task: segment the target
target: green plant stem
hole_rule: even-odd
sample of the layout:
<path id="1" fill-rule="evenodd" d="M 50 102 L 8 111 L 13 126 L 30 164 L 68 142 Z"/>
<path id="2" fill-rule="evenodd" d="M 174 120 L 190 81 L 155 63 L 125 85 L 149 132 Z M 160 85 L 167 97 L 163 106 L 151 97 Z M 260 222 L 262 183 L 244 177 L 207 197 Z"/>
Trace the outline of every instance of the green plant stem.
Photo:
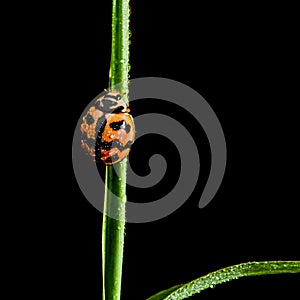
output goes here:
<path id="1" fill-rule="evenodd" d="M 126 190 L 126 179 L 127 157 L 113 166 L 106 166 L 105 183 L 104 208 L 102 233 L 103 293 L 103 300 L 119 300 L 121 296 L 121 289 L 122 271 L 124 244 L 125 216 Z M 111 61 L 109 79 L 109 88 L 114 89 L 117 84 L 117 89 L 123 96 L 124 100 L 128 102 L 128 89 L 129 55 L 129 0 L 113 0 L 112 11 L 112 38 Z M 112 208 L 119 213 L 115 219 L 107 215 Z M 111 193 L 117 196 L 119 200 L 117 204 L 117 208 L 115 208 L 111 197 Z"/>
<path id="2" fill-rule="evenodd" d="M 224 268 L 214 272 L 208 274 L 185 284 L 181 284 L 160 292 L 154 295 L 146 300 L 178 300 L 185 299 L 206 289 L 214 287 L 219 284 L 233 280 L 243 277 L 249 276 L 268 275 L 272 274 L 293 273 L 300 273 L 300 261 L 264 261 L 262 262 L 253 262 L 243 263 L 236 265 Z"/>
<path id="3" fill-rule="evenodd" d="M 102 234 L 102 250 L 103 272 L 103 300 L 116 300 L 120 299 L 121 291 L 122 269 L 123 257 L 124 241 L 125 219 L 126 188 L 126 163 L 123 159 L 123 161 L 114 166 L 118 169 L 117 173 L 122 176 L 120 181 L 113 167 L 106 167 L 105 182 L 104 208 Z M 117 204 L 117 211 L 113 206 L 110 192 L 118 196 L 119 200 Z M 118 212 L 115 219 L 108 216 L 111 209 Z"/>
<path id="4" fill-rule="evenodd" d="M 129 59 L 129 40 L 130 36 L 129 23 L 129 17 L 130 13 L 129 4 L 129 0 L 113 0 L 112 15 L 112 44 L 111 59 L 109 79 L 109 84 L 110 88 L 120 84 L 120 92 L 125 94 L 123 98 L 128 102 L 128 97 Z"/>

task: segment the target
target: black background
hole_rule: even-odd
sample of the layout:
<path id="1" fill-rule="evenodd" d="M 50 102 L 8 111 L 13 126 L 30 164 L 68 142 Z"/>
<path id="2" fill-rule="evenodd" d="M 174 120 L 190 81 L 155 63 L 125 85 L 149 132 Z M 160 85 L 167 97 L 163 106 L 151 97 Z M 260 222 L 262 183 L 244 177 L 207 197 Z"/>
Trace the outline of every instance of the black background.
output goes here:
<path id="1" fill-rule="evenodd" d="M 298 97 L 294 67 L 294 24 L 293 9 L 288 7 L 264 7 L 252 4 L 234 5 L 222 5 L 214 3 L 210 6 L 190 1 L 181 2 L 167 1 L 132 1 L 131 19 L 130 78 L 153 76 L 173 79 L 188 85 L 202 95 L 214 110 L 222 125 L 226 138 L 228 153 L 226 173 L 219 191 L 211 203 L 203 209 L 196 208 L 208 173 L 208 167 L 204 167 L 199 186 L 190 199 L 175 213 L 159 221 L 143 224 L 126 224 L 122 299 L 145 299 L 153 294 L 176 284 L 188 281 L 217 269 L 242 262 L 268 260 L 300 260 L 299 244 L 298 175 L 299 157 L 296 101 Z M 54 292 L 57 298 L 101 299 L 102 291 L 101 264 L 101 230 L 102 214 L 93 208 L 81 193 L 73 173 L 71 154 L 72 138 L 77 121 L 86 105 L 108 85 L 111 39 L 111 1 L 95 5 L 84 2 L 67 6 L 57 5 L 44 9 L 39 18 L 43 21 L 47 11 L 47 28 L 41 30 L 42 44 L 35 49 L 35 54 L 45 49 L 39 57 L 40 65 L 36 70 L 42 70 L 42 86 L 44 93 L 51 96 L 51 116 L 47 138 L 51 154 L 46 156 L 49 168 L 54 168 L 56 175 L 51 177 L 50 193 L 54 195 L 46 210 L 51 212 L 51 223 L 48 227 L 45 249 L 51 251 L 39 261 L 54 268 L 49 280 L 45 280 L 45 294 Z M 247 296 L 262 299 L 278 296 L 296 300 L 300 292 L 298 275 L 278 275 L 243 279 L 214 288 L 190 299 L 242 299 Z M 148 149 L 147 141 L 136 153 L 140 161 L 143 149 Z M 202 161 L 209 160 L 208 150 L 204 148 Z M 129 200 L 134 201 L 134 192 L 129 192 Z M 134 148 L 130 159 L 135 161 Z M 41 220 L 47 214 L 43 209 Z M 136 108 L 136 114 L 144 108 Z M 168 158 L 172 161 L 172 152 Z"/>

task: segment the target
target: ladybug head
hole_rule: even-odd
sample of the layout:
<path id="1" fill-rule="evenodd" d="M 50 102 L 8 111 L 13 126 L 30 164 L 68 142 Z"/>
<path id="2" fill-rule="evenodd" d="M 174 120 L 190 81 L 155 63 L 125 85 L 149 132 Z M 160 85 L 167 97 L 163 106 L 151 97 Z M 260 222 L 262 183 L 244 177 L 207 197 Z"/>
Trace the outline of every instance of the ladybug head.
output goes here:
<path id="1" fill-rule="evenodd" d="M 103 96 L 96 100 L 96 106 L 99 110 L 107 112 L 112 112 L 117 113 L 124 112 L 127 110 L 127 106 L 126 102 L 122 99 L 121 94 L 116 91 L 112 91 L 108 92 Z"/>

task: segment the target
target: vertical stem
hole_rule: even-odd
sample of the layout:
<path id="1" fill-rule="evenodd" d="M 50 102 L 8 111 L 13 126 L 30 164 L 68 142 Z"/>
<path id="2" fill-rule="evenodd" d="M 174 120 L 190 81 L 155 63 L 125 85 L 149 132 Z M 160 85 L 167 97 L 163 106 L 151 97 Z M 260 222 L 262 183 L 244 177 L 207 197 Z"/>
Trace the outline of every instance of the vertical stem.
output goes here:
<path id="1" fill-rule="evenodd" d="M 118 84 L 121 84 L 120 92 L 125 93 L 125 100 L 129 101 L 127 98 L 128 90 L 129 56 L 129 16 L 130 12 L 129 7 L 129 0 L 113 0 L 112 15 L 112 44 L 111 61 L 109 79 L 109 84 L 111 88 Z"/>
<path id="2" fill-rule="evenodd" d="M 102 251 L 103 273 L 103 300 L 119 300 L 121 296 L 121 289 L 122 269 L 124 242 L 125 218 L 126 188 L 126 177 L 127 157 L 115 165 L 106 167 L 105 182 L 104 208 L 102 234 Z M 120 93 L 124 95 L 124 100 L 128 102 L 129 43 L 129 0 L 113 0 L 112 13 L 112 38 L 111 61 L 109 79 L 109 88 L 111 89 L 118 84 Z M 108 191 L 110 191 L 120 199 L 117 209 L 119 215 L 117 219 L 110 218 L 107 214 L 113 206 L 112 200 Z"/>
<path id="3" fill-rule="evenodd" d="M 103 300 L 119 300 L 121 295 L 122 266 L 123 258 L 124 240 L 125 218 L 126 188 L 126 163 L 124 160 L 114 167 L 119 169 L 118 170 L 121 179 L 120 180 L 113 167 L 106 167 L 106 171 L 105 178 L 106 182 L 105 187 L 105 195 L 103 217 L 102 242 L 103 280 Z M 108 216 L 110 209 L 113 209 L 113 205 L 110 196 L 111 194 L 107 192 L 109 191 L 118 196 L 120 200 L 117 205 L 118 219 L 115 219 Z"/>

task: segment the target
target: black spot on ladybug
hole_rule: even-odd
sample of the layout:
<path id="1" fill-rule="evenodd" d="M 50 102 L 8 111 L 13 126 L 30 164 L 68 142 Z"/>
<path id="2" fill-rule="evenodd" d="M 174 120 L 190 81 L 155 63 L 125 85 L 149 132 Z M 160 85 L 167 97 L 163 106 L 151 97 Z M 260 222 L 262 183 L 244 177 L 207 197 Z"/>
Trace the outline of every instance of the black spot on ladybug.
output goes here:
<path id="1" fill-rule="evenodd" d="M 133 145 L 133 141 L 128 141 L 124 148 L 126 149 L 131 147 Z"/>
<path id="2" fill-rule="evenodd" d="M 130 132 L 131 128 L 131 126 L 130 125 L 126 123 L 125 128 L 125 130 L 128 134 Z"/>
<path id="3" fill-rule="evenodd" d="M 103 141 L 99 141 L 97 138 L 96 147 L 97 149 L 110 150 L 112 148 L 116 148 L 121 151 L 125 150 L 126 149 L 131 147 L 133 143 L 132 141 L 127 142 L 127 143 L 124 147 L 123 145 L 119 140 L 115 140 L 111 142 Z"/>
<path id="4" fill-rule="evenodd" d="M 116 101 L 111 100 L 107 99 L 103 99 L 102 102 L 103 106 L 102 106 L 101 110 L 107 111 L 111 111 L 111 108 L 116 105 Z"/>
<path id="5" fill-rule="evenodd" d="M 95 149 L 95 160 L 96 164 L 100 164 L 101 162 L 100 149 L 96 148 Z"/>
<path id="6" fill-rule="evenodd" d="M 122 121 L 116 122 L 112 122 L 110 125 L 111 128 L 116 131 L 120 129 L 125 129 L 126 132 L 129 133 L 131 129 L 131 126 L 128 124 L 123 120 Z"/>
<path id="7" fill-rule="evenodd" d="M 118 141 L 120 140 L 115 140 L 111 142 L 103 141 L 102 141 L 96 144 L 96 147 L 100 147 L 98 148 L 105 150 L 110 150 L 112 148 L 116 148 L 120 150 L 121 151 L 125 150 L 124 149 L 123 145 Z"/>
<path id="8" fill-rule="evenodd" d="M 102 141 L 101 143 L 102 136 L 105 126 L 107 122 L 105 118 L 104 117 L 100 117 L 102 118 L 99 118 L 96 124 L 96 130 L 97 134 L 95 146 L 95 152 L 96 158 L 100 159 L 100 152 Z"/>
<path id="9" fill-rule="evenodd" d="M 96 140 L 95 149 L 95 157 L 96 163 L 99 163 L 101 160 L 101 156 L 99 144 L 98 140 L 100 139 L 98 139 Z"/>
<path id="10" fill-rule="evenodd" d="M 104 116 L 102 116 L 102 117 L 98 119 L 96 124 L 95 129 L 98 134 L 99 137 L 99 132 L 101 136 L 102 136 L 104 129 L 105 126 L 107 122 Z"/>
<path id="11" fill-rule="evenodd" d="M 99 143 L 99 147 L 102 149 L 106 150 L 110 150 L 112 147 L 112 142 L 103 141 Z"/>
<path id="12" fill-rule="evenodd" d="M 118 154 L 116 154 L 112 156 L 107 158 L 105 161 L 107 163 L 112 163 L 118 160 L 119 158 Z"/>
<path id="13" fill-rule="evenodd" d="M 126 145 L 124 147 L 123 144 L 118 140 L 114 140 L 112 143 L 112 147 L 116 148 L 121 151 L 125 150 L 126 149 L 131 147 L 133 143 L 132 141 L 128 141 Z"/>
<path id="14" fill-rule="evenodd" d="M 85 118 L 86 121 L 88 125 L 89 125 L 93 124 L 95 120 L 94 119 L 92 116 L 93 115 L 88 114 Z"/>
<path id="15" fill-rule="evenodd" d="M 124 149 L 124 147 L 122 143 L 118 140 L 114 140 L 112 145 L 114 146 L 112 147 L 119 149 L 117 150 L 123 151 Z"/>
<path id="16" fill-rule="evenodd" d="M 122 129 L 120 128 L 125 129 L 125 121 L 121 120 L 123 121 L 114 122 L 110 123 L 109 127 L 110 125 L 110 129 L 111 128 L 116 131 Z"/>
<path id="17" fill-rule="evenodd" d="M 101 111 L 102 109 L 100 105 L 100 101 L 98 99 L 95 103 L 95 108 Z"/>

